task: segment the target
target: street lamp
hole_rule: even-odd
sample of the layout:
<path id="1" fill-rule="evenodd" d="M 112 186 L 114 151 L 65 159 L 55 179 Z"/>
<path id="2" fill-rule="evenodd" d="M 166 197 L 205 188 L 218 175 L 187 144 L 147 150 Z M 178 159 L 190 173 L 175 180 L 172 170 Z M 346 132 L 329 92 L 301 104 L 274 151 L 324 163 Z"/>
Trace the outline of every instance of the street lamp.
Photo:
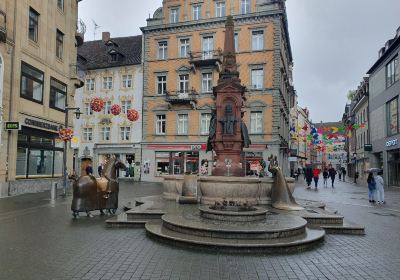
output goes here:
<path id="1" fill-rule="evenodd" d="M 354 184 L 357 184 L 357 174 L 358 176 L 357 171 L 357 154 L 355 151 L 353 154 L 354 171 Z"/>
<path id="2" fill-rule="evenodd" d="M 64 141 L 63 156 L 63 195 L 66 196 L 67 192 L 67 141 Z M 75 108 L 65 107 L 65 120 L 64 125 L 66 129 L 68 126 L 69 116 L 68 112 L 70 111 L 74 111 L 74 112 L 76 119 L 79 119 L 81 114 L 83 114 L 80 112 L 80 108 Z"/>

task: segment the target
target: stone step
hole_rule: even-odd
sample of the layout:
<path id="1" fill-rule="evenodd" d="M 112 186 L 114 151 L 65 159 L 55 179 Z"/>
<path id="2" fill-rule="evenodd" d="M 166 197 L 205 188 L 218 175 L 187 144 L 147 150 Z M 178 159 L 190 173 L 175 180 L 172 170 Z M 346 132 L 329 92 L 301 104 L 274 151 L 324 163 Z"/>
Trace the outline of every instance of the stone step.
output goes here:
<path id="1" fill-rule="evenodd" d="M 360 235 L 365 235 L 365 227 L 354 223 L 349 222 L 345 220 L 344 219 L 343 224 L 340 225 L 336 224 L 326 224 L 320 225 L 320 228 L 324 229 L 328 234 L 339 234 Z"/>
<path id="2" fill-rule="evenodd" d="M 327 224 L 331 224 L 342 225 L 343 223 L 343 216 L 335 215 L 302 215 L 303 218 L 307 220 L 308 224 L 314 225 L 314 224 L 318 225 Z"/>
<path id="3" fill-rule="evenodd" d="M 162 226 L 162 222 L 148 222 L 145 227 L 148 235 L 160 241 L 168 243 L 176 246 L 180 246 L 186 248 L 213 250 L 217 249 L 221 251 L 234 253 L 238 252 L 242 253 L 249 252 L 253 253 L 257 252 L 262 253 L 290 253 L 302 251 L 313 247 L 319 244 L 324 239 L 325 231 L 320 229 L 312 229 L 306 228 L 305 233 L 299 236 L 287 238 L 271 239 L 229 239 L 212 237 L 198 236 L 191 235 L 171 230 Z"/>
<path id="4" fill-rule="evenodd" d="M 166 214 L 165 213 L 164 211 L 157 209 L 158 210 L 148 209 L 141 210 L 139 209 L 134 209 L 126 212 L 127 218 L 129 220 L 136 220 L 141 219 L 145 220 L 160 219 L 162 215 Z"/>
<path id="5" fill-rule="evenodd" d="M 116 228 L 144 228 L 145 224 L 149 221 L 148 219 L 144 219 L 128 220 L 127 217 L 126 213 L 122 213 L 118 215 L 106 220 L 106 222 L 105 222 L 107 227 Z"/>
<path id="6" fill-rule="evenodd" d="M 302 217 L 277 215 L 270 216 L 263 221 L 245 222 L 226 222 L 217 220 L 203 219 L 196 215 L 189 216 L 184 214 L 167 214 L 161 217 L 164 227 L 172 231 L 180 232 L 180 233 L 202 237 L 212 237 L 228 239 L 274 239 L 283 238 L 301 235 L 305 233 L 306 220 L 300 218 Z"/>

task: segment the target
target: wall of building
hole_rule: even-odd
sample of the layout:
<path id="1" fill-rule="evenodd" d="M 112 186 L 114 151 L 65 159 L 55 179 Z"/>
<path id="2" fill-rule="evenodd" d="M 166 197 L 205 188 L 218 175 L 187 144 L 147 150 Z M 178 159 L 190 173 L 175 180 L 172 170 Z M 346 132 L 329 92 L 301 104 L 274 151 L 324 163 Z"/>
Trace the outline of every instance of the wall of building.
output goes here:
<path id="1" fill-rule="evenodd" d="M 67 86 L 68 104 L 73 104 L 72 97 L 75 91 L 75 83 L 71 78 L 71 64 L 76 63 L 75 35 L 76 31 L 78 6 L 77 2 L 65 3 L 64 9 L 60 10 L 57 6 L 57 1 L 26 0 L 18 1 L 6 0 L 1 3 L 0 10 L 6 7 L 9 42 L 5 48 L 0 42 L 2 56 L 7 58 L 6 63 L 6 73 L 11 76 L 6 78 L 6 83 L 3 89 L 3 102 L 11 111 L 3 111 L 3 120 L 8 121 L 17 121 L 24 122 L 27 117 L 51 125 L 58 126 L 64 123 L 64 112 L 50 108 L 50 78 L 56 79 Z M 7 194 L 19 193 L 31 191 L 23 186 L 22 177 L 16 175 L 17 149 L 18 131 L 4 133 L 2 137 L 2 155 L 7 155 L 0 167 L 0 172 L 3 182 L 0 193 L 3 195 Z M 43 102 L 36 102 L 20 97 L 21 87 L 21 66 L 22 62 L 26 63 L 42 72 L 43 72 Z M 28 38 L 29 11 L 31 7 L 39 14 L 38 31 L 38 39 L 34 41 Z M 56 32 L 58 28 L 63 34 L 63 53 L 61 58 L 56 57 Z M 20 188 L 10 193 L 9 182 L 13 182 L 17 179 L 21 181 Z M 35 127 L 38 131 L 49 132 L 33 125 L 22 123 L 22 127 Z M 72 153 L 69 153 L 69 162 L 72 166 Z M 35 178 L 37 182 L 46 178 L 39 176 Z"/>

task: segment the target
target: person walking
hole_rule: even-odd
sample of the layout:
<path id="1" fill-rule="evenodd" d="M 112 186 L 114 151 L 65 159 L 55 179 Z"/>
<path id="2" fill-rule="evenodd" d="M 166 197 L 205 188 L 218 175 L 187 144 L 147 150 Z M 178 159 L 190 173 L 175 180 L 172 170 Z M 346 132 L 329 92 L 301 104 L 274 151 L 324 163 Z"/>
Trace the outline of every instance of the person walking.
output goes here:
<path id="1" fill-rule="evenodd" d="M 309 165 L 305 168 L 304 175 L 307 185 L 307 189 L 310 189 L 311 188 L 311 184 L 313 176 L 313 174 L 312 169 L 310 165 Z"/>
<path id="2" fill-rule="evenodd" d="M 341 181 L 342 173 L 342 167 L 339 167 L 337 173 L 338 173 L 339 181 Z"/>
<path id="3" fill-rule="evenodd" d="M 318 187 L 318 183 L 320 171 L 317 167 L 315 167 L 312 172 L 315 185 L 315 189 L 316 191 Z"/>
<path id="4" fill-rule="evenodd" d="M 86 168 L 85 170 L 87 175 L 92 175 L 93 173 L 93 169 L 91 163 L 89 163 Z"/>
<path id="5" fill-rule="evenodd" d="M 375 203 L 376 184 L 374 177 L 372 173 L 373 172 L 369 172 L 367 180 L 368 186 L 368 192 L 369 202 L 371 203 Z"/>
<path id="6" fill-rule="evenodd" d="M 383 173 L 383 171 L 379 171 L 377 175 L 374 178 L 374 179 L 376 183 L 377 201 L 378 204 L 383 204 L 385 203 L 384 196 L 384 181 L 382 177 Z"/>
<path id="7" fill-rule="evenodd" d="M 323 171 L 323 183 L 325 188 L 327 188 L 327 182 L 329 175 L 327 168 L 325 167 Z"/>
<path id="8" fill-rule="evenodd" d="M 102 173 L 104 166 L 104 165 L 102 162 L 98 167 L 98 173 L 99 177 L 102 177 Z"/>
<path id="9" fill-rule="evenodd" d="M 346 171 L 345 167 L 343 167 L 341 168 L 342 172 L 343 182 L 345 182 L 346 172 Z"/>
<path id="10" fill-rule="evenodd" d="M 332 188 L 334 188 L 334 184 L 336 173 L 337 173 L 333 166 L 331 166 L 328 172 L 329 174 L 330 179 L 331 177 Z"/>

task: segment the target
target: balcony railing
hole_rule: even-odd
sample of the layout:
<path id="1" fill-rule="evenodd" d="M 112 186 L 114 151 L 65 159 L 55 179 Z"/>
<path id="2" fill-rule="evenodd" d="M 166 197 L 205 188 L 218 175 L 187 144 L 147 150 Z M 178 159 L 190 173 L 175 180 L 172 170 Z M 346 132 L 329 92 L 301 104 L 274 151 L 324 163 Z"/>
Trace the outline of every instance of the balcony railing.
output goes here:
<path id="1" fill-rule="evenodd" d="M 79 19 L 77 23 L 77 29 L 75 35 L 76 40 L 77 44 L 77 46 L 81 46 L 84 42 L 84 36 L 86 32 L 86 26 L 84 22 L 80 19 Z"/>
<path id="2" fill-rule="evenodd" d="M 219 50 L 214 50 L 199 52 L 189 52 L 189 62 L 194 65 L 198 67 L 208 66 L 213 65 L 221 64 L 223 59 L 222 52 L 222 50 L 218 49 Z"/>
<path id="3" fill-rule="evenodd" d="M 6 42 L 7 38 L 7 28 L 6 30 L 7 25 L 6 16 L 5 12 L 4 12 L 0 10 L 0 42 Z"/>
<path id="4" fill-rule="evenodd" d="M 190 90 L 192 91 L 170 91 L 166 92 L 166 101 L 172 104 L 190 104 L 194 102 L 195 103 L 197 102 L 198 94 L 195 90 Z"/>
<path id="5" fill-rule="evenodd" d="M 75 84 L 76 88 L 80 88 L 83 87 L 85 81 L 86 73 L 86 69 L 83 65 L 79 64 L 71 64 L 70 67 L 70 73 L 71 79 L 75 80 L 76 81 Z"/>

